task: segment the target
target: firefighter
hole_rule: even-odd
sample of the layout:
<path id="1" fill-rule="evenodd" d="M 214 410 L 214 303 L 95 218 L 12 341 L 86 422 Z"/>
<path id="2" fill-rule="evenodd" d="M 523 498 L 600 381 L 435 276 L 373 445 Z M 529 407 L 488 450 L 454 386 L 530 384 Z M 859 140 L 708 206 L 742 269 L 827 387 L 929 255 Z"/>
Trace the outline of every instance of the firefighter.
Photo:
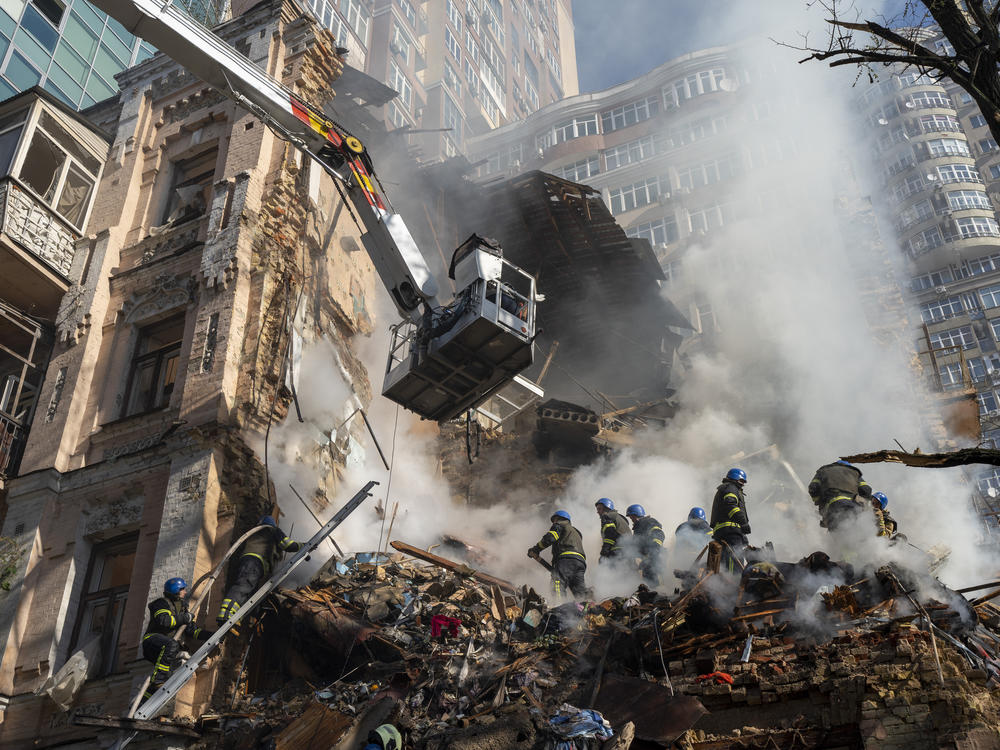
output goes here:
<path id="1" fill-rule="evenodd" d="M 633 537 L 636 544 L 636 549 L 641 559 L 640 564 L 640 571 L 642 579 L 656 584 L 660 583 L 660 555 L 665 537 L 662 527 L 658 521 L 651 516 L 647 515 L 642 505 L 634 504 L 628 507 L 626 511 L 626 517 L 631 522 Z"/>
<path id="2" fill-rule="evenodd" d="M 620 557 L 623 545 L 631 534 L 631 529 L 626 518 L 616 511 L 613 501 L 608 498 L 600 498 L 595 504 L 595 508 L 600 520 L 602 544 L 600 554 L 599 563 L 608 560 L 614 560 Z"/>
<path id="3" fill-rule="evenodd" d="M 557 598 L 561 598 L 570 590 L 576 597 L 589 597 L 590 593 L 585 584 L 586 559 L 583 546 L 581 533 L 571 523 L 570 514 L 564 510 L 556 510 L 551 517 L 551 527 L 536 545 L 529 549 L 527 554 L 531 559 L 541 560 L 540 551 L 552 546 L 552 556 L 551 575 L 552 589 Z"/>
<path id="4" fill-rule="evenodd" d="M 747 479 L 746 472 L 739 468 L 731 468 L 727 473 L 717 489 L 713 502 L 710 523 L 714 540 L 721 543 L 723 551 L 722 567 L 731 573 L 735 571 L 737 561 L 743 549 L 748 543 L 747 537 L 751 532 L 745 504 L 744 489 Z"/>
<path id="5" fill-rule="evenodd" d="M 172 670 L 180 664 L 181 644 L 173 638 L 174 631 L 180 627 L 191 625 L 194 616 L 189 612 L 186 598 L 187 584 L 183 578 L 173 577 L 165 582 L 162 596 L 155 599 L 147 605 L 151 616 L 142 640 L 142 649 L 143 657 L 155 666 L 143 700 L 147 700 L 167 680 Z M 186 628 L 185 635 L 196 641 L 203 641 L 212 635 L 214 631 L 196 627 Z"/>
<path id="6" fill-rule="evenodd" d="M 296 553 L 303 545 L 291 539 L 278 527 L 273 516 L 262 516 L 257 525 L 269 527 L 253 534 L 244 544 L 236 572 L 235 583 L 229 586 L 216 619 L 220 627 L 253 593 L 268 576 L 286 552 Z"/>
<path id="7" fill-rule="evenodd" d="M 859 469 L 846 461 L 840 460 L 833 463 L 822 466 L 816 472 L 808 487 L 808 492 L 822 517 L 821 525 L 833 532 L 850 520 L 858 518 L 864 509 L 865 501 L 870 499 L 872 495 L 871 487 L 865 482 Z"/>
<path id="8" fill-rule="evenodd" d="M 872 502 L 873 510 L 876 518 L 877 536 L 892 538 L 897 534 L 898 529 L 898 525 L 887 510 L 888 499 L 884 492 L 875 492 L 872 496 Z"/>

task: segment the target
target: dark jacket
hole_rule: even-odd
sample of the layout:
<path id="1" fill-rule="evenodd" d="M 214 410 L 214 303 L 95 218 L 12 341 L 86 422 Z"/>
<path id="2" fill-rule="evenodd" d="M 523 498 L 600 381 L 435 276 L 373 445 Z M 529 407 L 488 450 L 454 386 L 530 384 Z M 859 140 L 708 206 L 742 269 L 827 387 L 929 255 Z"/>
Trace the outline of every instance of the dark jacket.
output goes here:
<path id="1" fill-rule="evenodd" d="M 711 534 L 712 529 L 708 522 L 700 518 L 691 518 L 678 526 L 675 531 L 675 536 L 689 536 L 693 538 L 703 537 Z M 703 540 L 702 545 L 703 547 L 707 540 Z"/>
<path id="2" fill-rule="evenodd" d="M 608 511 L 600 514 L 602 545 L 600 553 L 601 558 L 618 554 L 625 539 L 631 535 L 631 529 L 626 518 L 616 511 Z"/>
<path id="3" fill-rule="evenodd" d="M 583 546 L 581 533 L 567 520 L 554 521 L 551 527 L 536 545 L 531 550 L 537 553 L 551 546 L 553 562 L 561 558 L 577 559 L 585 563 L 586 559 Z"/>
<path id="4" fill-rule="evenodd" d="M 657 554 L 662 547 L 665 537 L 661 524 L 654 518 L 649 515 L 636 519 L 632 529 L 637 545 L 638 552 L 643 555 Z"/>
<path id="5" fill-rule="evenodd" d="M 256 533 L 245 542 L 241 557 L 252 556 L 260 560 L 264 567 L 265 576 L 269 575 L 275 564 L 281 559 L 285 552 L 298 552 L 302 545 L 298 542 L 293 541 L 279 527 L 269 527 Z"/>
<path id="6" fill-rule="evenodd" d="M 720 536 L 749 535 L 751 531 L 745 505 L 745 501 L 742 487 L 734 481 L 724 479 L 717 489 L 713 502 L 710 523 L 714 536 Z"/>
<path id="7" fill-rule="evenodd" d="M 832 463 L 821 467 L 817 470 L 808 487 L 808 491 L 814 503 L 822 514 L 826 514 L 831 505 L 838 502 L 847 502 L 856 503 L 859 496 L 866 499 L 871 498 L 872 492 L 870 485 L 863 480 L 861 471 L 855 467 L 837 463 Z"/>
<path id="8" fill-rule="evenodd" d="M 190 624 L 193 618 L 189 612 L 186 600 L 161 596 L 148 604 L 150 618 L 145 635 L 157 633 L 172 636 L 174 631 L 182 625 Z M 213 632 L 196 627 L 186 629 L 186 634 L 196 639 L 204 639 Z"/>

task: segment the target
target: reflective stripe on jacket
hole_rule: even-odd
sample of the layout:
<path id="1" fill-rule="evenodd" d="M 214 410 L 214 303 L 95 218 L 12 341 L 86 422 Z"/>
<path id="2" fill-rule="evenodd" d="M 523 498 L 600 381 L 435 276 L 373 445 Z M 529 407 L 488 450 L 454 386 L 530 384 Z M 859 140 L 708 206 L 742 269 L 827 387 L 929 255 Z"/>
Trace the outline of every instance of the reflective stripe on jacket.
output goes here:
<path id="1" fill-rule="evenodd" d="M 551 527 L 533 549 L 538 552 L 551 546 L 553 561 L 560 558 L 574 558 L 586 562 L 582 539 L 582 534 L 567 521 L 563 520 L 552 523 Z"/>

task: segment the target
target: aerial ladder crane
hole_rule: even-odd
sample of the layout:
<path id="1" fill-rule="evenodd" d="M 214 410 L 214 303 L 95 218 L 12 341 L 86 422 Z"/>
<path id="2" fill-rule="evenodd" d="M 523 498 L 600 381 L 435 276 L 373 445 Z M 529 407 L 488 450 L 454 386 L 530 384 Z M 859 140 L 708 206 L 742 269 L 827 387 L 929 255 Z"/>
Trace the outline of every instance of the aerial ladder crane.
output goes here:
<path id="1" fill-rule="evenodd" d="M 423 417 L 442 422 L 462 415 L 514 380 L 530 388 L 534 386 L 517 375 L 531 364 L 537 300 L 534 277 L 505 259 L 499 246 L 474 235 L 455 251 L 449 271 L 458 291 L 447 306 L 438 301 L 438 284 L 402 218 L 391 211 L 377 185 L 372 159 L 361 142 L 168 0 L 92 0 L 92 4 L 259 118 L 275 132 L 320 164 L 339 183 L 364 227 L 361 240 L 403 320 L 394 326 L 382 395 Z"/>

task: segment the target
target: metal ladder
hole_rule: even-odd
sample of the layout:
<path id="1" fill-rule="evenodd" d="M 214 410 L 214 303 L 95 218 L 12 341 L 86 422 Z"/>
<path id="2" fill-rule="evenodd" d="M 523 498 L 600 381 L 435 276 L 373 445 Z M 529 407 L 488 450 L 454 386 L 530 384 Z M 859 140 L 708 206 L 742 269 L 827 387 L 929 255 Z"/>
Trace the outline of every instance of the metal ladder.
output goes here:
<path id="1" fill-rule="evenodd" d="M 188 660 L 174 670 L 170 676 L 156 692 L 140 706 L 132 718 L 139 720 L 152 719 L 179 691 L 194 675 L 202 662 L 222 640 L 224 636 L 276 588 L 289 577 L 296 568 L 367 498 L 371 496 L 370 490 L 379 483 L 373 480 L 369 482 L 342 507 L 293 557 L 288 560 L 234 613 L 229 618 Z M 120 750 L 129 744 L 138 734 L 133 731 L 129 736 L 121 738 L 113 750 Z"/>

